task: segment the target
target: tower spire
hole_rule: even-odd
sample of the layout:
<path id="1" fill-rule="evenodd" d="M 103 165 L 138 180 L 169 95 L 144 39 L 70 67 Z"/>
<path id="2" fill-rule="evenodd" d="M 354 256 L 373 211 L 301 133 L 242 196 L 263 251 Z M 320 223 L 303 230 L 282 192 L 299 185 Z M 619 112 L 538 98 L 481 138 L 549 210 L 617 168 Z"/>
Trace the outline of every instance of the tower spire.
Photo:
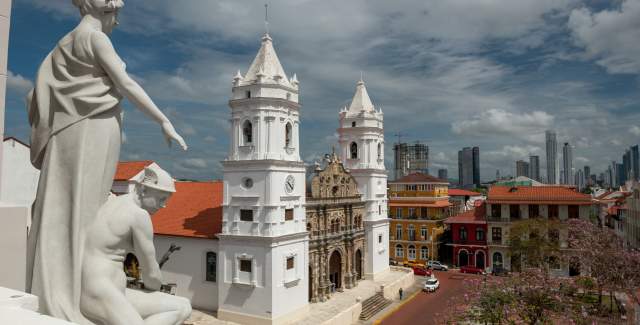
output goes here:
<path id="1" fill-rule="evenodd" d="M 264 5 L 265 7 L 265 18 L 264 22 L 265 26 L 265 34 L 269 35 L 269 31 L 268 14 L 268 4 L 265 3 Z"/>

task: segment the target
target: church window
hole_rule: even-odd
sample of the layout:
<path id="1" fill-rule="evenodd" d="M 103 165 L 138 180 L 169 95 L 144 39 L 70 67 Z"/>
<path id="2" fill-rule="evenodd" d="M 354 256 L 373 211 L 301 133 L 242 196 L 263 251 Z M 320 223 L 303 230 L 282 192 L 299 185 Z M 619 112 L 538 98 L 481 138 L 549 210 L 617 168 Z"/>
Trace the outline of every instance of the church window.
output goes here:
<path id="1" fill-rule="evenodd" d="M 243 259 L 241 260 L 240 261 L 240 271 L 243 272 L 252 272 L 252 261 L 247 259 Z"/>
<path id="2" fill-rule="evenodd" d="M 354 142 L 352 142 L 350 146 L 350 159 L 357 159 L 358 157 L 358 145 Z"/>
<path id="3" fill-rule="evenodd" d="M 285 209 L 285 221 L 289 221 L 294 219 L 294 209 Z"/>
<path id="4" fill-rule="evenodd" d="M 285 147 L 289 148 L 291 145 L 292 130 L 292 126 L 291 123 L 287 123 L 285 126 Z"/>
<path id="5" fill-rule="evenodd" d="M 248 120 L 244 122 L 242 130 L 243 134 L 243 145 L 248 145 L 252 143 L 252 123 Z"/>
<path id="6" fill-rule="evenodd" d="M 395 256 L 398 257 L 403 257 L 404 250 L 402 245 L 397 245 L 396 248 Z"/>
<path id="7" fill-rule="evenodd" d="M 217 254 L 214 252 L 207 252 L 206 255 L 206 281 L 212 282 L 216 282 L 217 270 Z"/>
<path id="8" fill-rule="evenodd" d="M 251 98 L 251 91 L 246 91 L 246 98 Z"/>
<path id="9" fill-rule="evenodd" d="M 352 127 L 356 127 L 356 123 L 354 120 L 351 125 Z"/>
<path id="10" fill-rule="evenodd" d="M 382 235 L 378 235 L 378 243 L 382 243 L 383 237 Z"/>
<path id="11" fill-rule="evenodd" d="M 286 260 L 286 269 L 289 270 L 294 268 L 294 257 L 288 257 Z"/>
<path id="12" fill-rule="evenodd" d="M 378 207 L 378 214 L 381 215 L 382 213 L 381 209 L 382 207 L 380 204 Z"/>
<path id="13" fill-rule="evenodd" d="M 378 143 L 377 146 L 377 159 L 382 159 L 382 154 L 381 143 Z"/>
<path id="14" fill-rule="evenodd" d="M 241 221 L 245 221 L 252 222 L 253 220 L 253 210 L 245 209 L 241 209 L 240 212 L 240 219 Z"/>

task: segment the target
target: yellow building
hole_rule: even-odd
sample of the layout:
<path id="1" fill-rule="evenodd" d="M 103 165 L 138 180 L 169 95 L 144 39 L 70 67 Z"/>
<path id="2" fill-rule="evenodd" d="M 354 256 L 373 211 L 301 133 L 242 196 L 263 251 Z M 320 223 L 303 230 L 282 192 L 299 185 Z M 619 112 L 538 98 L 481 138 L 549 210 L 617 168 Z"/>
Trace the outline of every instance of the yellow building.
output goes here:
<path id="1" fill-rule="evenodd" d="M 449 182 L 425 174 L 415 173 L 403 177 L 389 183 L 389 212 L 391 220 L 389 232 L 390 236 L 390 258 L 399 263 L 414 263 L 423 264 L 429 260 L 437 260 L 440 235 L 444 232 L 443 220 L 449 216 L 450 208 L 448 193 Z"/>

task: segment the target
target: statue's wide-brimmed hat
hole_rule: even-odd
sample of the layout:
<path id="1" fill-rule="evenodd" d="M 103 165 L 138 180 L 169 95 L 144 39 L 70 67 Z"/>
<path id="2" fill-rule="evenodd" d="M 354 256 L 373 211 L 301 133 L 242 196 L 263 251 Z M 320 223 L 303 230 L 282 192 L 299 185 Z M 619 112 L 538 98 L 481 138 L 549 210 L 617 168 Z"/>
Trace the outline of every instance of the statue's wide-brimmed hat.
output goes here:
<path id="1" fill-rule="evenodd" d="M 176 192 L 175 187 L 175 182 L 171 175 L 164 170 L 157 166 L 152 164 L 144 169 L 144 176 L 140 184 L 148 188 L 156 189 L 156 190 L 173 193 Z"/>

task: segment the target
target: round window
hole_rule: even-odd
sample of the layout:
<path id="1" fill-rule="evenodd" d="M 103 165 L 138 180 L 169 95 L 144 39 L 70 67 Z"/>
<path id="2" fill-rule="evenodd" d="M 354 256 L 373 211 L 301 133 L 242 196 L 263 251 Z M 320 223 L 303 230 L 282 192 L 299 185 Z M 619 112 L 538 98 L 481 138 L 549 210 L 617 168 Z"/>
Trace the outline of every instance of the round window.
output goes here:
<path id="1" fill-rule="evenodd" d="M 253 180 L 250 178 L 244 178 L 242 182 L 243 183 L 243 187 L 247 189 L 252 188 L 253 184 Z"/>

